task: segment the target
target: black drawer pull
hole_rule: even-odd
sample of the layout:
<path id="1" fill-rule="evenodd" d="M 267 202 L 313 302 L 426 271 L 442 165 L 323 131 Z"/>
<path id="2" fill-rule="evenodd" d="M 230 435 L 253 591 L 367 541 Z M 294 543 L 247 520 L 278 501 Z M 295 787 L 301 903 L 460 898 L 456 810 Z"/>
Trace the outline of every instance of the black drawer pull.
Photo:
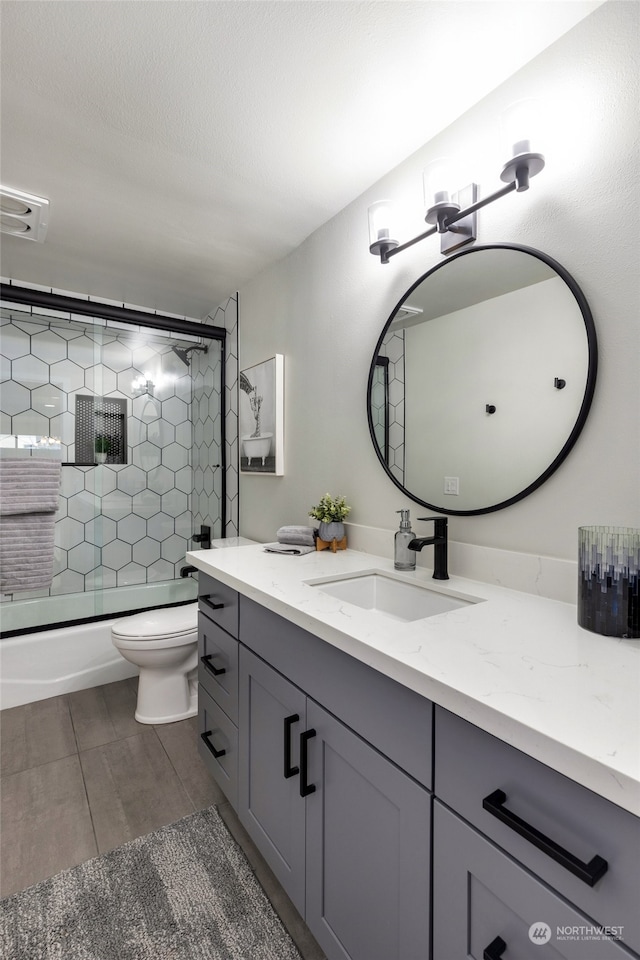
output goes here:
<path id="1" fill-rule="evenodd" d="M 483 956 L 483 960 L 500 960 L 507 946 L 504 940 L 499 935 L 484 949 Z"/>
<path id="2" fill-rule="evenodd" d="M 226 668 L 222 667 L 220 668 L 216 668 L 211 661 L 213 656 L 210 654 L 201 657 L 200 660 L 206 669 L 215 677 L 219 676 L 226 673 Z"/>
<path id="3" fill-rule="evenodd" d="M 208 738 L 212 735 L 212 731 L 210 730 L 204 732 L 200 735 L 202 739 L 210 751 L 216 759 L 218 759 L 226 754 L 226 749 L 217 750 L 213 745 Z"/>
<path id="4" fill-rule="evenodd" d="M 311 729 L 304 732 L 300 735 L 300 764 L 301 768 L 300 783 L 300 796 L 305 797 L 315 792 L 316 788 L 314 784 L 307 784 L 308 758 L 308 741 L 317 735 L 315 729 Z"/>
<path id="5" fill-rule="evenodd" d="M 502 790 L 498 789 L 482 800 L 483 808 L 506 825 L 515 832 L 524 838 L 591 887 L 608 871 L 608 862 L 596 854 L 587 864 L 582 861 L 503 806 L 507 799 L 506 795 Z"/>
<path id="6" fill-rule="evenodd" d="M 288 779 L 299 773 L 299 767 L 291 765 L 291 728 L 293 724 L 299 721 L 299 714 L 294 714 L 284 718 L 284 778 Z"/>
<path id="7" fill-rule="evenodd" d="M 209 608 L 213 610 L 218 610 L 224 608 L 224 603 L 219 601 L 214 601 L 210 595 L 208 596 L 200 596 L 199 601 L 204 605 Z"/>

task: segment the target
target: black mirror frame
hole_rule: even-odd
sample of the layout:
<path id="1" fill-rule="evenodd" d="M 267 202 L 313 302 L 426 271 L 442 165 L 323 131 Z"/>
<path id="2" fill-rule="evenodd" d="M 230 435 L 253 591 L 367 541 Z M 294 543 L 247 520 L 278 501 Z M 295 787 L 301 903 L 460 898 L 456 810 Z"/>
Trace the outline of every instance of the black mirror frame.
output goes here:
<path id="1" fill-rule="evenodd" d="M 555 472 L 574 446 L 587 418 L 595 391 L 598 361 L 598 352 L 596 332 L 591 310 L 579 285 L 563 266 L 549 256 L 534 248 L 515 244 L 489 244 L 466 249 L 452 255 L 425 273 L 407 290 L 396 304 L 384 326 L 375 348 L 369 372 L 367 391 L 367 418 L 370 435 L 376 454 L 388 477 L 409 499 L 439 513 L 460 516 L 476 516 L 501 510 L 525 498 L 538 488 Z M 375 438 L 371 407 L 371 394 L 378 353 L 390 326 L 398 310 L 421 283 L 434 273 L 446 267 L 455 260 L 477 252 L 493 249 L 507 249 L 526 253 L 542 261 L 554 270 L 565 282 L 575 297 L 584 321 L 588 348 L 588 361 L 587 378 L 582 403 L 574 425 L 563 447 L 548 467 L 530 484 L 517 494 L 503 501 L 486 507 L 470 510 L 456 510 L 427 502 L 408 490 L 392 473 L 382 454 Z"/>

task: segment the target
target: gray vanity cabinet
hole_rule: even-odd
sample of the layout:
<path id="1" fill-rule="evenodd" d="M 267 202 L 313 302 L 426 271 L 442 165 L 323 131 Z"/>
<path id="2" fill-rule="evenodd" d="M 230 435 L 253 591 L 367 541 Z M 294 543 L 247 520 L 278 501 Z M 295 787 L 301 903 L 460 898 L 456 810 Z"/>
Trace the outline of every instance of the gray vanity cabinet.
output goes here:
<path id="1" fill-rule="evenodd" d="M 307 729 L 316 733 L 308 742 L 307 781 L 313 792 L 306 797 L 306 923 L 330 960 L 429 960 L 430 815 L 431 797 L 427 791 L 311 699 L 307 705 Z"/>
<path id="2" fill-rule="evenodd" d="M 555 956 L 584 960 L 636 956 L 640 948 L 640 820 L 579 784 L 446 710 L 436 707 L 435 746 L 434 881 L 434 960 L 447 960 L 459 954 L 454 947 L 457 929 L 477 931 L 472 957 L 482 957 L 486 946 L 498 936 L 509 946 L 503 958 Z M 547 944 L 529 938 L 530 924 L 548 925 L 552 934 Z M 606 937 L 591 928 L 609 926 L 620 941 Z M 487 955 L 491 960 L 502 955 L 496 948 Z"/>
<path id="3" fill-rule="evenodd" d="M 299 794 L 299 734 L 306 729 L 306 697 L 300 690 L 242 646 L 240 652 L 239 735 L 240 768 L 237 812 L 243 824 L 301 915 L 305 914 L 305 806 Z"/>
<path id="4" fill-rule="evenodd" d="M 330 960 L 429 960 L 430 815 L 432 794 L 296 685 L 241 644 L 239 674 L 239 771 L 238 812 L 241 820 Z M 259 646 L 266 620 L 272 629 L 280 619 L 265 610 L 263 615 L 252 606 L 252 645 Z M 299 643 L 303 642 L 304 632 L 281 620 L 280 639 L 286 634 Z M 308 664 L 313 673 L 327 675 L 321 658 Z M 376 711 L 386 716 L 387 703 L 377 702 Z M 361 665 L 361 685 L 366 685 L 368 668 Z M 241 614 L 241 637 L 245 636 Z M 421 746 L 428 753 L 430 743 Z"/>
<path id="5" fill-rule="evenodd" d="M 200 754 L 206 766 L 233 806 L 237 807 L 238 719 L 238 620 L 239 600 L 237 592 L 200 572 L 200 589 L 198 623 L 198 745 Z"/>
<path id="6" fill-rule="evenodd" d="M 631 954 L 615 940 L 599 935 L 591 921 L 437 800 L 434 804 L 434 923 L 433 960 L 452 960 L 456 958 L 471 960 L 544 960 L 550 958 L 570 960 L 630 960 Z"/>
<path id="7" fill-rule="evenodd" d="M 256 844 L 330 960 L 541 960 L 545 957 L 569 960 L 622 960 L 640 956 L 640 920 L 638 914 L 640 819 L 441 707 L 429 701 L 284 618 L 204 576 L 200 618 L 200 750 Z"/>

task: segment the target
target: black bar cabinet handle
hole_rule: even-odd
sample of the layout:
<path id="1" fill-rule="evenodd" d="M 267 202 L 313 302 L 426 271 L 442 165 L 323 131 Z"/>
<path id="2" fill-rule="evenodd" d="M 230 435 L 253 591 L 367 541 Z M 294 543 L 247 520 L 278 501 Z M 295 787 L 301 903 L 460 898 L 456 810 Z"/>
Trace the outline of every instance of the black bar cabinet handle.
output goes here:
<path id="1" fill-rule="evenodd" d="M 212 600 L 211 595 L 207 596 L 200 596 L 200 601 L 206 606 L 214 610 L 218 610 L 224 608 L 224 603 L 222 602 Z"/>
<path id="2" fill-rule="evenodd" d="M 314 784 L 308 784 L 307 780 L 308 766 L 308 741 L 317 735 L 315 729 L 311 729 L 304 732 L 300 735 L 300 764 L 301 768 L 300 781 L 300 796 L 303 798 L 315 792 L 316 788 Z"/>
<path id="3" fill-rule="evenodd" d="M 209 730 L 201 733 L 201 737 L 204 742 L 215 758 L 218 759 L 226 754 L 226 749 L 217 750 L 213 745 L 209 739 L 213 731 Z"/>
<path id="4" fill-rule="evenodd" d="M 503 939 L 498 935 L 484 950 L 483 955 L 483 960 L 499 960 L 506 949 L 507 945 Z"/>
<path id="5" fill-rule="evenodd" d="M 609 863 L 597 854 L 587 863 L 582 861 L 531 825 L 503 806 L 507 799 L 505 792 L 498 789 L 482 800 L 483 808 L 506 825 L 515 832 L 527 840 L 574 875 L 591 887 L 607 872 Z"/>
<path id="6" fill-rule="evenodd" d="M 215 677 L 219 676 L 226 673 L 226 668 L 222 667 L 220 668 L 216 668 L 211 661 L 212 661 L 212 656 L 210 653 L 209 655 L 205 655 L 200 658 L 201 662 L 208 671 Z"/>
<path id="7" fill-rule="evenodd" d="M 284 718 L 284 778 L 288 779 L 299 773 L 299 767 L 291 765 L 291 728 L 293 724 L 299 721 L 299 714 L 294 714 Z"/>

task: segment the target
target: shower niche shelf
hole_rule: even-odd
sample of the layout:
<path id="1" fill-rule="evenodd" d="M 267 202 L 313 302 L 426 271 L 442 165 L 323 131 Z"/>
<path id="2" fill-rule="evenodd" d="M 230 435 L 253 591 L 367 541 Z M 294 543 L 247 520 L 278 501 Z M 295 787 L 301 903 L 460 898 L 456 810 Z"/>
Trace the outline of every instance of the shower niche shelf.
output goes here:
<path id="1" fill-rule="evenodd" d="M 75 464 L 90 465 L 96 463 L 95 442 L 97 437 L 105 437 L 108 441 L 106 464 L 123 464 L 127 462 L 127 398 L 102 397 L 77 394 L 75 398 Z"/>

